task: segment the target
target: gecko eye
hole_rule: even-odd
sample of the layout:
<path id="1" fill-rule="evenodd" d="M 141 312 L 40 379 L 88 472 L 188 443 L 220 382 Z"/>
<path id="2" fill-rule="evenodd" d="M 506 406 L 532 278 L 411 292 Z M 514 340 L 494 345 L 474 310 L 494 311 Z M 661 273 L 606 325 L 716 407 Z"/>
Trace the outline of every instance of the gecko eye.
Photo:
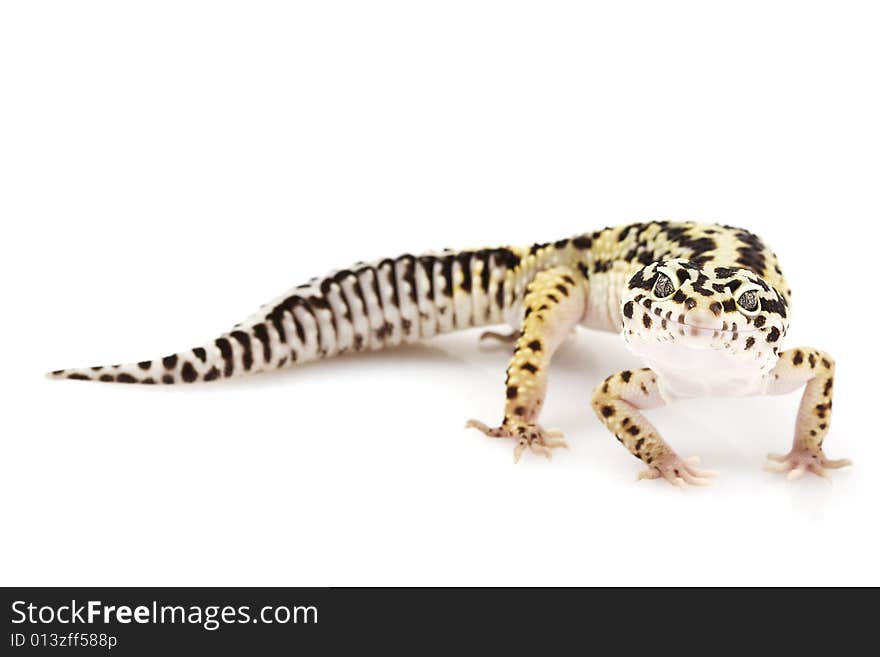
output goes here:
<path id="1" fill-rule="evenodd" d="M 751 312 L 758 310 L 758 296 L 756 290 L 749 290 L 740 295 L 736 303 L 744 310 Z"/>
<path id="2" fill-rule="evenodd" d="M 658 273 L 653 289 L 654 296 L 658 298 L 665 298 L 671 295 L 675 290 L 674 286 L 668 276 L 662 273 Z"/>

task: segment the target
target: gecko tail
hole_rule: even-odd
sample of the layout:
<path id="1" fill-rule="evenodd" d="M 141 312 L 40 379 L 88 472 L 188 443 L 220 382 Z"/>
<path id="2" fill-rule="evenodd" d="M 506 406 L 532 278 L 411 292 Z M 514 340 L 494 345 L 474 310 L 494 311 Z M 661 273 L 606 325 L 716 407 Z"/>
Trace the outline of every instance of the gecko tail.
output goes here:
<path id="1" fill-rule="evenodd" d="M 237 364 L 234 357 L 235 353 L 229 338 L 224 336 L 211 344 L 156 359 L 140 361 L 135 363 L 54 370 L 46 374 L 47 378 L 134 384 L 166 384 L 193 383 L 197 381 L 211 381 L 227 376 L 233 376 L 247 364 L 251 370 L 255 366 L 252 353 L 246 356 L 243 349 Z"/>
<path id="2" fill-rule="evenodd" d="M 210 343 L 161 358 L 117 365 L 55 370 L 47 375 L 51 378 L 123 383 L 168 384 L 207 382 L 256 372 L 276 370 L 347 353 L 385 349 L 461 329 L 504 323 L 524 286 L 524 278 L 514 276 L 522 261 L 531 251 L 509 247 L 463 251 L 445 251 L 415 256 L 408 254 L 371 263 L 360 263 L 292 288 Z M 529 261 L 529 271 L 539 265 L 534 254 Z"/>

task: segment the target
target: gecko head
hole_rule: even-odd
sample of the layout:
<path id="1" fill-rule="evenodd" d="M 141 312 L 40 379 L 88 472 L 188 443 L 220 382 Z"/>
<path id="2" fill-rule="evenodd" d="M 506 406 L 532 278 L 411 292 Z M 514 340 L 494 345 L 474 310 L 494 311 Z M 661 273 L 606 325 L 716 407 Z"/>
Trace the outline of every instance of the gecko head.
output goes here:
<path id="1" fill-rule="evenodd" d="M 699 360 L 693 350 L 714 352 L 708 359 L 717 368 L 736 363 L 732 371 L 748 370 L 756 376 L 775 364 L 782 339 L 788 328 L 788 307 L 781 293 L 749 269 L 701 266 L 683 259 L 669 259 L 648 264 L 630 278 L 622 298 L 623 336 L 631 351 L 641 356 L 653 366 L 693 369 L 687 364 Z"/>

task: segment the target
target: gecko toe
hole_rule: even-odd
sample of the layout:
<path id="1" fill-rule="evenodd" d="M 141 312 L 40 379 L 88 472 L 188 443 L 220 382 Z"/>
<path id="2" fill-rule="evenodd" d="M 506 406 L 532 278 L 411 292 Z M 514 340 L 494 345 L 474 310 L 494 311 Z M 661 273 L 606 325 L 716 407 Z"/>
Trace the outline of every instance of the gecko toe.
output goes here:
<path id="1" fill-rule="evenodd" d="M 531 423 L 518 425 L 511 425 L 505 424 L 498 427 L 491 427 L 473 418 L 466 423 L 465 428 L 474 428 L 480 431 L 485 435 L 495 438 L 510 438 L 516 440 L 516 444 L 514 448 L 514 463 L 517 463 L 526 449 L 550 459 L 554 448 L 569 448 L 568 442 L 563 439 L 563 432 L 557 429 L 546 430 L 536 424 Z"/>
<path id="2" fill-rule="evenodd" d="M 832 460 L 827 458 L 821 449 L 811 449 L 804 446 L 799 446 L 792 449 L 789 453 L 784 455 L 772 454 L 767 455 L 769 460 L 764 464 L 764 469 L 773 472 L 783 473 L 789 481 L 800 478 L 808 472 L 830 480 L 830 473 L 826 470 L 837 469 L 853 464 L 849 459 L 842 459 Z"/>
<path id="3" fill-rule="evenodd" d="M 683 488 L 689 485 L 698 486 L 707 486 L 711 484 L 711 477 L 717 476 L 717 472 L 710 470 L 701 470 L 695 467 L 699 461 L 699 457 L 691 457 L 683 460 L 674 454 L 669 454 L 663 459 L 653 464 L 650 468 L 639 473 L 638 479 L 655 479 L 662 478 L 672 485 Z"/>

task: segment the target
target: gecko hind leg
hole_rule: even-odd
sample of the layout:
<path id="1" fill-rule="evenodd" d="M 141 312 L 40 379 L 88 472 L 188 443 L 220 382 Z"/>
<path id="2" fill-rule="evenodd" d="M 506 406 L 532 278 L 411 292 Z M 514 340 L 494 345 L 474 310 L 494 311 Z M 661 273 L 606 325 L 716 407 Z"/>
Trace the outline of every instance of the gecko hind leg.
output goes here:
<path id="1" fill-rule="evenodd" d="M 504 333 L 496 331 L 491 331 L 491 330 L 482 332 L 479 338 L 480 342 L 487 340 L 493 340 L 502 344 L 514 343 L 521 337 L 522 333 L 519 329 L 511 329 L 509 333 Z"/>

